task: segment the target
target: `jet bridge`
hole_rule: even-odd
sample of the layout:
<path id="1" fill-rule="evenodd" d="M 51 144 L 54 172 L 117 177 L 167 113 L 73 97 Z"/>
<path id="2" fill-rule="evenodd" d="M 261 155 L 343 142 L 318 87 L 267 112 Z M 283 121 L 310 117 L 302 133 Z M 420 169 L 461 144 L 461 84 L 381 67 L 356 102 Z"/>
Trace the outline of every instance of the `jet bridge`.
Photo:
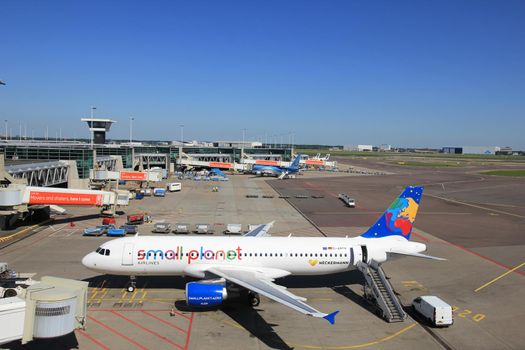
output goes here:
<path id="1" fill-rule="evenodd" d="M 402 306 L 386 276 L 381 266 L 372 260 L 370 264 L 362 262 L 357 263 L 358 270 L 362 272 L 365 278 L 364 292 L 365 298 L 375 304 L 381 312 L 382 317 L 389 322 L 402 322 L 407 318 L 407 314 L 404 311 Z"/>
<path id="2" fill-rule="evenodd" d="M 16 179 L 27 180 L 27 184 L 31 186 L 48 187 L 67 183 L 70 170 L 70 162 L 61 160 L 57 161 L 45 162 L 26 164 L 20 164 L 5 166 L 5 171 Z"/>

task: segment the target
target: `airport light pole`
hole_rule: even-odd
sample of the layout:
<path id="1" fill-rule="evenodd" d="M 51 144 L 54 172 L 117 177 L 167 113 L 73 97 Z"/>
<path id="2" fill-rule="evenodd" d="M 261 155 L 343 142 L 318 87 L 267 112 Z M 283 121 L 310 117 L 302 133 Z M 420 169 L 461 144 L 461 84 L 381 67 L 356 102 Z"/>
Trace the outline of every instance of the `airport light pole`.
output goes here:
<path id="1" fill-rule="evenodd" d="M 6 142 L 8 139 L 8 120 L 6 120 L 8 119 L 4 120 L 5 124 L 5 132 Z"/>
<path id="2" fill-rule="evenodd" d="M 132 142 L 132 129 L 134 118 L 135 117 L 131 117 L 129 118 L 130 120 L 130 137 L 129 135 L 130 145 Z"/>
<path id="3" fill-rule="evenodd" d="M 94 131 L 90 129 L 90 140 L 91 148 L 93 148 L 93 137 Z M 90 108 L 90 113 L 91 119 L 93 119 L 94 113 L 94 109 L 95 111 L 96 107 L 92 106 Z M 93 128 L 93 120 L 90 121 L 91 125 L 90 124 L 91 129 Z"/>
<path id="4" fill-rule="evenodd" d="M 245 136 L 246 128 L 243 128 L 242 131 L 242 141 L 241 154 L 240 156 L 242 161 L 244 154 L 245 140 Z"/>
<path id="5" fill-rule="evenodd" d="M 184 141 L 184 124 L 180 124 L 181 141 L 181 145 L 183 145 Z"/>

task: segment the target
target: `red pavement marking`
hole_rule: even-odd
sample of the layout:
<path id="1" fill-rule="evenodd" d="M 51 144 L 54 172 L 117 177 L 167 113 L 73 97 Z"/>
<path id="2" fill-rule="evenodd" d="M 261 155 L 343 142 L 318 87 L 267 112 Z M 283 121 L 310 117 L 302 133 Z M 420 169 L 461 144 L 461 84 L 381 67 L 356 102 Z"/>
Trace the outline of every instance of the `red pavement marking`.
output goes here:
<path id="1" fill-rule="evenodd" d="M 97 323 L 110 331 L 121 337 L 139 348 L 144 350 L 148 350 L 148 348 L 136 342 L 123 334 L 108 326 L 102 322 L 88 315 L 87 317 L 93 321 Z"/>
<path id="2" fill-rule="evenodd" d="M 131 309 L 133 310 L 120 310 L 123 312 L 141 312 L 145 311 L 154 312 L 173 312 L 178 315 L 190 320 L 191 317 L 188 316 L 175 310 L 169 309 L 145 309 L 135 310 Z M 111 312 L 116 310 L 112 309 L 101 309 L 95 308 L 97 309 L 89 309 L 90 311 L 107 312 Z"/>
<path id="3" fill-rule="evenodd" d="M 419 234 L 414 231 L 413 230 L 412 234 L 417 237 L 421 240 L 426 242 L 430 242 L 430 239 L 429 239 L 425 237 L 420 234 Z"/>
<path id="4" fill-rule="evenodd" d="M 143 313 L 165 324 L 186 334 L 187 332 L 187 330 L 185 330 L 171 323 L 156 316 L 146 311 L 143 311 Z"/>
<path id="5" fill-rule="evenodd" d="M 307 181 L 304 182 L 305 187 L 310 188 L 324 192 L 328 193 L 329 195 L 333 197 L 338 198 L 338 195 L 330 191 L 325 190 L 324 188 L 318 185 L 312 184 L 311 182 Z"/>
<path id="6" fill-rule="evenodd" d="M 174 346 L 178 348 L 182 349 L 184 348 L 180 345 L 174 342 L 154 331 L 145 327 L 130 319 L 115 311 L 112 311 L 111 313 L 127 321 L 137 327 L 157 337 Z"/>
<path id="7" fill-rule="evenodd" d="M 189 325 L 188 330 L 186 341 L 184 348 L 186 350 L 188 349 L 191 333 L 193 321 L 194 315 L 194 313 L 192 313 Z"/>
<path id="8" fill-rule="evenodd" d="M 512 270 L 513 268 L 496 261 L 492 259 L 482 255 L 469 249 L 459 245 L 457 245 L 447 241 L 443 241 L 447 244 L 453 246 L 470 253 L 479 257 L 485 260 L 504 268 L 508 270 Z M 515 270 L 511 272 L 513 272 L 523 276 L 525 276 L 525 273 L 522 272 L 518 270 Z"/>
<path id="9" fill-rule="evenodd" d="M 105 350 L 110 350 L 110 348 L 106 346 L 96 339 L 84 331 L 82 330 L 77 330 L 77 332 L 85 337 L 90 340 L 101 348 Z"/>

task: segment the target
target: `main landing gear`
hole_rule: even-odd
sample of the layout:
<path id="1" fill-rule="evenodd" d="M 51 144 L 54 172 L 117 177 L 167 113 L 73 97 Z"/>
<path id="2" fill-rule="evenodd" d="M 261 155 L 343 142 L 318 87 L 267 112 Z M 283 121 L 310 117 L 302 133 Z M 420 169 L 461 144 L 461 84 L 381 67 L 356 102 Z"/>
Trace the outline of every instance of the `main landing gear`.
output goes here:
<path id="1" fill-rule="evenodd" d="M 128 283 L 127 288 L 126 288 L 129 293 L 134 292 L 136 288 L 136 277 L 134 276 L 130 276 L 130 279 Z"/>
<path id="2" fill-rule="evenodd" d="M 258 294 L 258 293 L 253 292 L 249 291 L 247 296 L 248 302 L 248 303 L 251 307 L 255 307 L 259 306 L 260 302 L 260 298 Z"/>

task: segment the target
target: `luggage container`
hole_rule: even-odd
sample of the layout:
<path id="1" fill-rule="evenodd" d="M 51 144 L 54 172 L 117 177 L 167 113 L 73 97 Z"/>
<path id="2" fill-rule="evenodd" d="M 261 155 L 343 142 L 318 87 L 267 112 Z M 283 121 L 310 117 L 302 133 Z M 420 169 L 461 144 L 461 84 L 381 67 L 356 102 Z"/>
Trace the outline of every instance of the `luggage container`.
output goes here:
<path id="1" fill-rule="evenodd" d="M 227 225 L 226 229 L 224 233 L 227 234 L 242 234 L 242 224 L 227 224 Z"/>
<path id="2" fill-rule="evenodd" d="M 196 224 L 195 229 L 195 233 L 202 234 L 209 234 L 213 233 L 213 231 L 210 224 Z"/>
<path id="3" fill-rule="evenodd" d="M 174 233 L 179 234 L 186 234 L 190 233 L 190 224 L 184 223 L 177 223 L 176 225 L 175 223 Z"/>
<path id="4" fill-rule="evenodd" d="M 157 222 L 159 223 L 155 223 L 154 228 L 152 232 L 157 233 L 170 233 L 172 228 L 170 223 L 162 222 Z"/>

